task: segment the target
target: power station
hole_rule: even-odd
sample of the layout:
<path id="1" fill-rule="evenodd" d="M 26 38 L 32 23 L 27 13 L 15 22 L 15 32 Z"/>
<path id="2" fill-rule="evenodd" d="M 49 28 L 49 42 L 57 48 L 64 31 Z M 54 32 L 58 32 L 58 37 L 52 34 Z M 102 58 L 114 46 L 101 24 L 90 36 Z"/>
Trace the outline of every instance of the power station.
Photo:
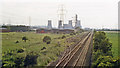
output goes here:
<path id="1" fill-rule="evenodd" d="M 35 32 L 40 33 L 69 33 L 74 32 L 77 27 L 80 27 L 78 28 L 82 29 L 81 22 L 78 18 L 78 17 L 77 13 L 74 17 L 73 16 L 74 20 L 68 20 L 68 24 L 65 24 L 64 19 L 65 21 L 65 15 L 66 11 L 64 5 L 62 4 L 59 9 L 58 12 L 58 17 L 59 15 L 58 20 L 57 24 L 58 22 L 58 27 L 57 28 L 53 28 L 52 25 L 52 20 L 48 20 L 48 24 L 46 28 L 41 28 L 36 30 L 38 31 Z M 73 27 L 73 22 L 75 24 Z"/>
<path id="2" fill-rule="evenodd" d="M 78 27 L 82 29 L 81 22 L 81 21 L 77 19 L 78 17 L 76 13 L 75 18 L 75 20 L 70 20 L 69 19 L 68 24 L 63 24 L 63 21 L 62 20 L 58 20 L 58 29 L 74 29 Z M 50 20 L 48 20 L 48 23 L 47 27 L 48 29 L 52 29 L 52 21 Z M 73 26 L 73 23 L 75 23 L 75 26 Z"/>
<path id="3" fill-rule="evenodd" d="M 58 25 L 58 29 L 71 29 L 78 28 L 76 27 L 82 28 L 81 25 L 80 19 L 79 21 L 78 19 L 78 15 L 76 14 L 74 18 L 76 20 L 72 21 L 74 20 L 70 20 L 69 19 L 68 24 L 64 24 L 64 21 L 66 10 L 63 4 L 62 4 L 59 9 L 58 11 L 59 13 L 58 14 L 59 18 Z M 73 25 L 73 22 L 75 22 L 75 26 L 73 27 L 72 23 Z"/>

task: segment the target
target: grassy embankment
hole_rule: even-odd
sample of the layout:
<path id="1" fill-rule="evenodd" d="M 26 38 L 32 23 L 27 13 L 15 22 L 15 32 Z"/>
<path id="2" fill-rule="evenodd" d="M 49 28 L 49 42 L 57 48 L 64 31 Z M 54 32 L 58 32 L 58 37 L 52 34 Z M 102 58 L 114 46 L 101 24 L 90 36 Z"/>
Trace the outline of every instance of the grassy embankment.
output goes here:
<path id="1" fill-rule="evenodd" d="M 14 62 L 15 64 L 14 60 L 18 62 L 18 58 L 17 61 L 16 58 L 15 59 L 13 57 L 23 57 L 21 58 L 24 60 L 19 60 L 20 61 L 21 61 L 20 66 L 24 66 L 25 61 L 23 61 L 25 60 L 27 55 L 31 53 L 36 54 L 37 54 L 37 59 L 35 59 L 35 65 L 40 66 L 44 66 L 51 62 L 52 61 L 56 61 L 58 57 L 60 54 L 60 52 L 64 51 L 64 50 L 67 44 L 68 45 L 74 44 L 73 42 L 69 43 L 66 42 L 66 38 L 62 39 L 58 37 L 62 37 L 64 35 L 68 38 L 71 37 L 71 35 L 68 34 L 39 34 L 31 32 L 11 32 L 9 33 L 2 33 L 2 52 L 3 60 L 5 60 L 4 62 L 5 64 L 6 62 L 5 66 L 8 66 L 15 65 Z M 50 44 L 47 44 L 43 42 L 43 37 L 46 36 L 50 36 L 52 40 Z M 25 36 L 29 39 L 26 42 L 22 41 L 22 37 Z M 20 53 L 18 53 L 19 48 L 20 49 L 23 49 L 24 51 Z M 47 49 L 43 49 L 44 46 Z M 58 41 L 59 43 L 60 46 L 58 46 Z M 13 59 L 13 60 L 9 60 L 9 58 L 12 59 Z M 19 41 L 17 44 L 16 41 Z M 32 61 L 28 61 L 26 62 L 30 62 Z M 73 36 L 74 36 L 73 34 L 72 37 Z M 7 62 L 6 60 L 7 59 Z"/>

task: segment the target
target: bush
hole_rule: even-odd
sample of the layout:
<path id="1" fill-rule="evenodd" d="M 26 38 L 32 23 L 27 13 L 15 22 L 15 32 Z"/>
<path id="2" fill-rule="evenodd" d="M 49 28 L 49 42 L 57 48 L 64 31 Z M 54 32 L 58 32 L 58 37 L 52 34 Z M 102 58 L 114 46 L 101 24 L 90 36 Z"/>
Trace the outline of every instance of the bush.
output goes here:
<path id="1" fill-rule="evenodd" d="M 58 39 L 61 39 L 61 37 L 58 37 Z"/>
<path id="2" fill-rule="evenodd" d="M 110 43 L 108 38 L 106 36 L 105 32 L 96 32 L 93 39 L 94 43 L 93 42 L 94 48 L 95 53 L 98 49 L 99 50 L 104 53 L 108 53 L 106 52 L 111 51 L 112 45 L 112 43 Z"/>
<path id="3" fill-rule="evenodd" d="M 24 62 L 23 64 L 24 58 L 19 56 L 20 57 L 16 56 L 15 52 L 16 53 L 14 50 L 9 50 L 9 51 L 4 53 L 4 55 L 2 55 L 2 67 L 4 68 L 8 67 L 6 68 L 18 68 L 19 66 L 23 66 Z"/>
<path id="4" fill-rule="evenodd" d="M 70 35 L 73 35 L 71 32 Z"/>
<path id="5" fill-rule="evenodd" d="M 47 44 L 50 44 L 50 41 L 48 41 Z"/>
<path id="6" fill-rule="evenodd" d="M 102 56 L 98 57 L 98 59 L 94 62 L 96 63 L 93 63 L 92 67 L 94 68 L 98 68 L 96 67 L 100 68 L 103 67 L 101 68 L 108 67 L 114 67 L 112 68 L 119 66 L 118 62 L 120 59 L 120 58 L 113 58 L 110 56 Z"/>
<path id="7" fill-rule="evenodd" d="M 62 38 L 63 39 L 67 37 L 63 35 Z"/>
<path id="8" fill-rule="evenodd" d="M 37 62 L 38 55 L 30 54 L 28 54 L 25 59 L 24 61 L 24 65 L 25 67 L 32 66 L 38 63 Z"/>
<path id="9" fill-rule="evenodd" d="M 14 63 L 15 63 L 15 67 L 19 67 L 24 65 L 24 57 L 16 57 Z"/>
<path id="10" fill-rule="evenodd" d="M 23 36 L 25 37 L 22 37 L 22 41 L 23 40 L 26 42 L 27 39 L 28 41 L 27 37 Z"/>
<path id="11" fill-rule="evenodd" d="M 19 43 L 19 41 L 14 42 L 17 43 Z"/>
<path id="12" fill-rule="evenodd" d="M 40 50 L 42 50 L 46 49 L 46 47 L 44 47 Z"/>
<path id="13" fill-rule="evenodd" d="M 74 33 L 73 31 L 73 35 L 76 35 L 75 31 Z"/>
<path id="14" fill-rule="evenodd" d="M 51 40 L 51 37 L 47 36 L 46 35 L 43 39 L 43 42 L 47 42 L 45 43 L 50 44 Z"/>
<path id="15" fill-rule="evenodd" d="M 78 33 L 73 32 L 71 33 L 69 34 L 71 35 L 76 35 Z"/>
<path id="16" fill-rule="evenodd" d="M 22 49 L 19 49 L 17 52 L 17 53 L 21 53 L 25 51 Z"/>
<path id="17" fill-rule="evenodd" d="M 114 63 L 114 59 L 113 58 L 111 49 L 112 47 L 112 43 L 110 43 L 108 38 L 106 36 L 105 32 L 104 32 L 98 31 L 100 32 L 95 32 L 93 40 L 93 44 L 94 48 L 92 56 L 92 68 L 103 67 L 101 68 L 105 67 L 116 66 L 117 64 L 117 62 Z"/>

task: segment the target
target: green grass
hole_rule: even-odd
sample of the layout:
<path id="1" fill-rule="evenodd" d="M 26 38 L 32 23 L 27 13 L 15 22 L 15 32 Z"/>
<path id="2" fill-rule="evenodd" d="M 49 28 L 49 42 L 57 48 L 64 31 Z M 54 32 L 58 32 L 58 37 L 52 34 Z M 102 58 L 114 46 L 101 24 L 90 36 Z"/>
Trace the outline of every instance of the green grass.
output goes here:
<path id="1" fill-rule="evenodd" d="M 30 54 L 32 51 L 34 54 L 38 54 L 39 55 L 37 59 L 37 65 L 41 66 L 45 66 L 46 65 L 52 61 L 56 61 L 58 58 L 58 54 L 59 56 L 61 52 L 63 52 L 66 46 L 67 45 L 74 44 L 73 42 L 69 43 L 66 42 L 66 37 L 65 39 L 58 39 L 59 38 L 57 37 L 62 37 L 63 35 L 67 36 L 67 38 L 72 37 L 68 34 L 42 34 L 31 32 L 11 32 L 9 33 L 2 33 L 2 50 L 3 56 L 9 51 L 14 50 L 15 56 L 24 57 L 28 54 Z M 43 42 L 43 37 L 46 36 L 50 36 L 52 40 L 50 44 L 47 44 Z M 22 37 L 25 36 L 28 38 L 27 42 L 22 41 Z M 24 49 L 24 52 L 20 53 L 15 52 L 19 49 Z M 42 50 L 40 50 L 44 47 L 46 47 L 46 49 Z M 60 46 L 58 46 L 58 42 L 60 42 Z M 14 42 L 19 41 L 19 43 L 16 43 Z M 5 59 L 7 58 L 2 57 Z M 54 38 L 58 38 L 56 39 Z"/>
<path id="2" fill-rule="evenodd" d="M 26 50 L 22 53 L 19 53 L 15 55 L 18 56 L 24 56 L 25 58 L 25 54 L 29 54 L 31 52 L 39 54 L 41 57 L 38 57 L 38 66 L 39 65 L 43 66 L 47 64 L 48 62 L 47 63 L 48 59 L 49 59 L 49 62 L 52 60 L 54 60 L 52 59 L 50 59 L 48 58 L 50 57 L 54 57 L 54 58 L 55 61 L 57 58 L 57 54 L 60 54 L 58 53 L 64 50 L 64 47 L 62 44 L 61 47 L 58 48 L 60 49 L 56 49 L 55 46 L 57 46 L 57 42 L 60 41 L 62 42 L 60 43 L 63 44 L 63 41 L 66 39 L 53 39 L 59 37 L 63 36 L 61 35 L 63 34 L 44 34 L 30 33 L 26 32 L 20 33 L 21 32 L 15 33 L 17 32 L 12 32 L 10 33 L 3 33 L 2 36 L 2 51 L 3 53 L 9 51 L 18 49 L 22 49 L 22 48 Z M 51 44 L 47 44 L 42 41 L 42 40 L 44 36 L 50 36 L 52 39 Z M 27 40 L 27 42 L 22 41 L 22 37 L 25 36 L 30 40 Z M 46 49 L 44 50 L 40 50 L 44 47 L 46 47 Z M 46 52 L 46 55 L 45 55 L 41 53 Z M 19 41 L 19 43 L 14 43 L 17 41 Z M 44 62 L 39 61 L 40 60 L 44 60 Z"/>
<path id="3" fill-rule="evenodd" d="M 120 33 L 114 33 L 115 32 L 109 33 L 111 32 L 107 32 L 106 34 L 112 44 L 112 48 L 113 56 L 115 57 L 120 56 L 120 52 L 118 52 L 120 48 L 119 46 L 118 48 L 118 34 L 119 34 L 119 39 L 120 37 Z"/>

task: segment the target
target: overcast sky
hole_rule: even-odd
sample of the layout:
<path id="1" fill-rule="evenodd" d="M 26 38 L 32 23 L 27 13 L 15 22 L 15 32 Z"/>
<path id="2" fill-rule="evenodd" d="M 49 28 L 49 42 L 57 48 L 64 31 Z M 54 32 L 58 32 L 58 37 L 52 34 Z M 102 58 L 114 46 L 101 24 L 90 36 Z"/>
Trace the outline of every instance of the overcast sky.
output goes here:
<path id="1" fill-rule="evenodd" d="M 0 7 L 2 11 L 0 13 L 0 24 L 23 24 L 27 25 L 29 24 L 28 19 L 30 15 L 31 19 L 31 25 L 47 25 L 48 20 L 52 20 L 52 25 L 55 27 L 59 26 L 58 25 L 58 8 L 60 4 L 64 4 L 64 6 L 66 10 L 65 19 L 65 23 L 68 23 L 68 20 L 73 19 L 71 18 L 75 16 L 75 14 L 78 14 L 78 18 L 79 20 L 80 18 L 82 27 L 97 28 L 118 28 L 118 1 L 120 0 L 0 0 Z"/>

